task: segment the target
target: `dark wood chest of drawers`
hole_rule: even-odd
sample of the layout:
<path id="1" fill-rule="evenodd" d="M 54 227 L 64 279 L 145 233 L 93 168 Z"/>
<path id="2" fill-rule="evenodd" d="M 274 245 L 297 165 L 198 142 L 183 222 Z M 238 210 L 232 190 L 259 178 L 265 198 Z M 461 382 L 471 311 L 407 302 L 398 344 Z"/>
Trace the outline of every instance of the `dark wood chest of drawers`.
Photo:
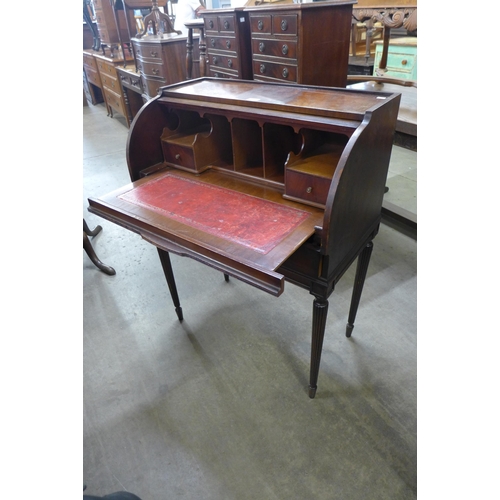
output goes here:
<path id="1" fill-rule="evenodd" d="M 201 13 L 204 20 L 208 65 L 207 76 L 226 78 L 252 79 L 251 55 L 250 50 L 250 33 L 247 13 L 242 9 L 217 9 L 217 11 L 207 11 Z"/>
<path id="2" fill-rule="evenodd" d="M 137 67 L 142 79 L 145 99 L 148 100 L 156 96 L 160 87 L 186 80 L 186 46 L 187 38 L 175 35 L 171 36 L 165 35 L 162 37 L 158 35 L 150 35 L 143 38 L 133 38 L 132 41 L 137 61 Z M 198 38 L 194 38 L 193 43 L 193 58 L 198 60 L 199 56 Z M 195 78 L 199 77 L 199 67 L 195 64 L 192 77 Z"/>
<path id="3" fill-rule="evenodd" d="M 263 81 L 283 81 L 294 83 L 342 87 L 346 86 L 349 51 L 350 34 L 352 18 L 352 1 L 327 1 L 301 4 L 286 4 L 279 6 L 270 6 L 248 7 L 244 9 L 248 14 L 250 29 L 253 79 Z"/>

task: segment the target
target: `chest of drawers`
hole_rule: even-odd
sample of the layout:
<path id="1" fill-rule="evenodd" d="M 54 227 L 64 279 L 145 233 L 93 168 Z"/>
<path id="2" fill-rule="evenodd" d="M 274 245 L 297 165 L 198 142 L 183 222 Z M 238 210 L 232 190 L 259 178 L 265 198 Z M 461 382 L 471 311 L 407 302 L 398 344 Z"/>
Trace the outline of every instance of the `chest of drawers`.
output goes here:
<path id="1" fill-rule="evenodd" d="M 156 96 L 160 87 L 186 80 L 186 63 L 187 37 L 180 36 L 175 35 L 149 35 L 142 38 L 133 38 L 132 40 L 137 62 L 137 67 L 142 79 L 143 84 L 144 98 L 148 100 Z M 193 57 L 198 60 L 199 54 L 198 38 L 193 38 Z M 199 77 L 199 67 L 195 64 L 192 77 L 195 78 Z"/>
<path id="2" fill-rule="evenodd" d="M 324 1 L 304 4 L 286 4 L 279 6 L 269 6 L 248 7 L 244 9 L 248 16 L 250 30 L 253 79 L 264 81 L 284 81 L 293 83 L 340 87 L 345 87 L 347 74 L 353 1 Z"/>
<path id="3" fill-rule="evenodd" d="M 101 42 L 111 47 L 120 43 L 120 42 L 125 43 L 129 42 L 129 37 L 126 25 L 125 15 L 123 9 L 113 12 L 113 8 L 111 0 L 92 0 L 96 18 L 96 22 L 100 37 L 101 37 Z M 119 26 L 116 25 L 115 14 L 118 21 Z"/>
<path id="4" fill-rule="evenodd" d="M 109 115 L 113 117 L 113 111 L 116 111 L 126 118 L 128 127 L 130 125 L 130 121 L 125 104 L 122 89 L 115 66 L 119 64 L 123 65 L 123 61 L 116 61 L 105 56 L 96 54 L 95 59 L 101 82 L 105 101 Z"/>
<path id="5" fill-rule="evenodd" d="M 102 85 L 93 51 L 84 51 L 83 54 L 84 87 L 87 98 L 91 104 L 95 105 L 103 102 Z"/>
<path id="6" fill-rule="evenodd" d="M 243 9 L 238 8 L 234 9 L 217 9 L 217 11 L 206 11 L 202 12 L 204 23 L 207 48 L 208 70 L 207 76 L 244 79 L 252 79 L 252 74 L 250 44 L 250 33 L 247 13 Z"/>

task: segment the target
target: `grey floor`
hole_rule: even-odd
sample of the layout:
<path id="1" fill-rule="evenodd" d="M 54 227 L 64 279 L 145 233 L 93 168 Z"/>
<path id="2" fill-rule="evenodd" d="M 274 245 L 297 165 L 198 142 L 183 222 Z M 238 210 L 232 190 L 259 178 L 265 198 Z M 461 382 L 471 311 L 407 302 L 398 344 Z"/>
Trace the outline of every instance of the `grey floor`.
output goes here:
<path id="1" fill-rule="evenodd" d="M 352 339 L 344 335 L 354 271 L 351 267 L 331 297 L 316 399 L 310 400 L 307 393 L 310 347 L 312 295 L 287 283 L 284 294 L 278 299 L 231 278 L 227 284 L 220 273 L 191 260 L 173 255 L 172 260 L 185 320 L 178 322 L 155 249 L 135 234 L 88 213 L 86 198 L 106 193 L 129 182 L 124 149 L 128 131 L 121 117 L 108 118 L 103 104 L 83 108 L 83 215 L 91 227 L 100 224 L 103 230 L 92 242 L 101 260 L 116 269 L 115 277 L 101 273 L 83 252 L 83 368 L 83 481 L 89 494 L 102 495 L 121 490 L 133 492 L 144 500 L 359 500 L 415 499 L 417 480 L 417 305 L 417 242 L 382 224 L 376 241 Z M 394 150 L 390 178 L 406 177 L 416 182 L 416 153 Z"/>

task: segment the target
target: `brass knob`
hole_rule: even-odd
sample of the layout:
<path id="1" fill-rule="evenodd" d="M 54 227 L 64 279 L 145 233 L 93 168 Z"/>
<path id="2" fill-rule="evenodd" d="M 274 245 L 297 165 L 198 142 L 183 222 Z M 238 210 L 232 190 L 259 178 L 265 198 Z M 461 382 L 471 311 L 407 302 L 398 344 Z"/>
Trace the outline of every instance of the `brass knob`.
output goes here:
<path id="1" fill-rule="evenodd" d="M 233 61 L 230 59 L 228 59 L 228 67 L 231 68 L 232 68 L 233 65 Z"/>
<path id="2" fill-rule="evenodd" d="M 406 60 L 402 60 L 402 65 L 405 66 L 406 65 L 408 61 L 405 59 Z"/>
<path id="3" fill-rule="evenodd" d="M 153 67 L 152 72 L 154 75 L 158 75 L 159 73 L 159 69 L 154 68 Z"/>
<path id="4" fill-rule="evenodd" d="M 308 194 L 312 192 L 312 187 L 308 187 L 306 190 L 306 191 Z"/>
<path id="5" fill-rule="evenodd" d="M 288 77 L 289 73 L 288 69 L 286 68 L 284 68 L 282 72 L 283 77 L 286 78 Z"/>
<path id="6" fill-rule="evenodd" d="M 152 57 L 157 57 L 158 53 L 156 51 L 152 51 L 150 52 Z"/>
<path id="7" fill-rule="evenodd" d="M 211 30 L 214 26 L 213 20 L 209 20 L 209 21 L 208 23 L 210 29 L 211 27 Z"/>
<path id="8" fill-rule="evenodd" d="M 259 68 L 261 74 L 262 72 L 262 74 L 265 73 L 266 69 L 265 65 L 263 64 L 261 64 Z"/>
<path id="9" fill-rule="evenodd" d="M 224 27 L 226 30 L 229 29 L 229 23 L 226 19 L 226 21 L 224 21 Z"/>
<path id="10" fill-rule="evenodd" d="M 217 57 L 213 57 L 213 64 L 216 65 L 218 64 L 218 59 Z"/>
<path id="11" fill-rule="evenodd" d="M 211 42 L 211 46 L 214 47 L 215 47 L 215 39 L 212 38 L 210 44 Z"/>
<path id="12" fill-rule="evenodd" d="M 288 53 L 288 49 L 289 51 L 287 44 L 284 44 L 282 47 L 282 53 L 283 55 L 287 55 Z"/>
<path id="13" fill-rule="evenodd" d="M 259 50 L 261 53 L 264 52 L 265 48 L 265 44 L 262 42 L 260 42 L 259 45 Z"/>
<path id="14" fill-rule="evenodd" d="M 263 21 L 261 20 L 259 20 L 257 24 L 258 29 L 261 30 L 263 29 L 264 25 Z"/>
<path id="15" fill-rule="evenodd" d="M 286 31 L 288 27 L 288 24 L 286 20 L 282 20 L 281 25 L 281 29 L 282 31 Z"/>
<path id="16" fill-rule="evenodd" d="M 231 48 L 231 44 L 230 40 L 227 40 L 226 43 L 226 48 L 229 49 Z"/>

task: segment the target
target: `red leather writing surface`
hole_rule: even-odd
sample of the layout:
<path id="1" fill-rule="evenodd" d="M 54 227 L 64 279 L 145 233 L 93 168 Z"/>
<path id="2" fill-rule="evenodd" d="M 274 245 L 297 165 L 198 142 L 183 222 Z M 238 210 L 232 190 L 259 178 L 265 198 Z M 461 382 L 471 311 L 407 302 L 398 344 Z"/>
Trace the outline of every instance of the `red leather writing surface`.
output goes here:
<path id="1" fill-rule="evenodd" d="M 169 173 L 154 181 L 139 186 L 121 195 L 119 199 L 147 208 L 184 224 L 250 248 L 265 255 L 271 250 L 309 216 L 307 212 L 220 187 L 181 177 Z"/>

